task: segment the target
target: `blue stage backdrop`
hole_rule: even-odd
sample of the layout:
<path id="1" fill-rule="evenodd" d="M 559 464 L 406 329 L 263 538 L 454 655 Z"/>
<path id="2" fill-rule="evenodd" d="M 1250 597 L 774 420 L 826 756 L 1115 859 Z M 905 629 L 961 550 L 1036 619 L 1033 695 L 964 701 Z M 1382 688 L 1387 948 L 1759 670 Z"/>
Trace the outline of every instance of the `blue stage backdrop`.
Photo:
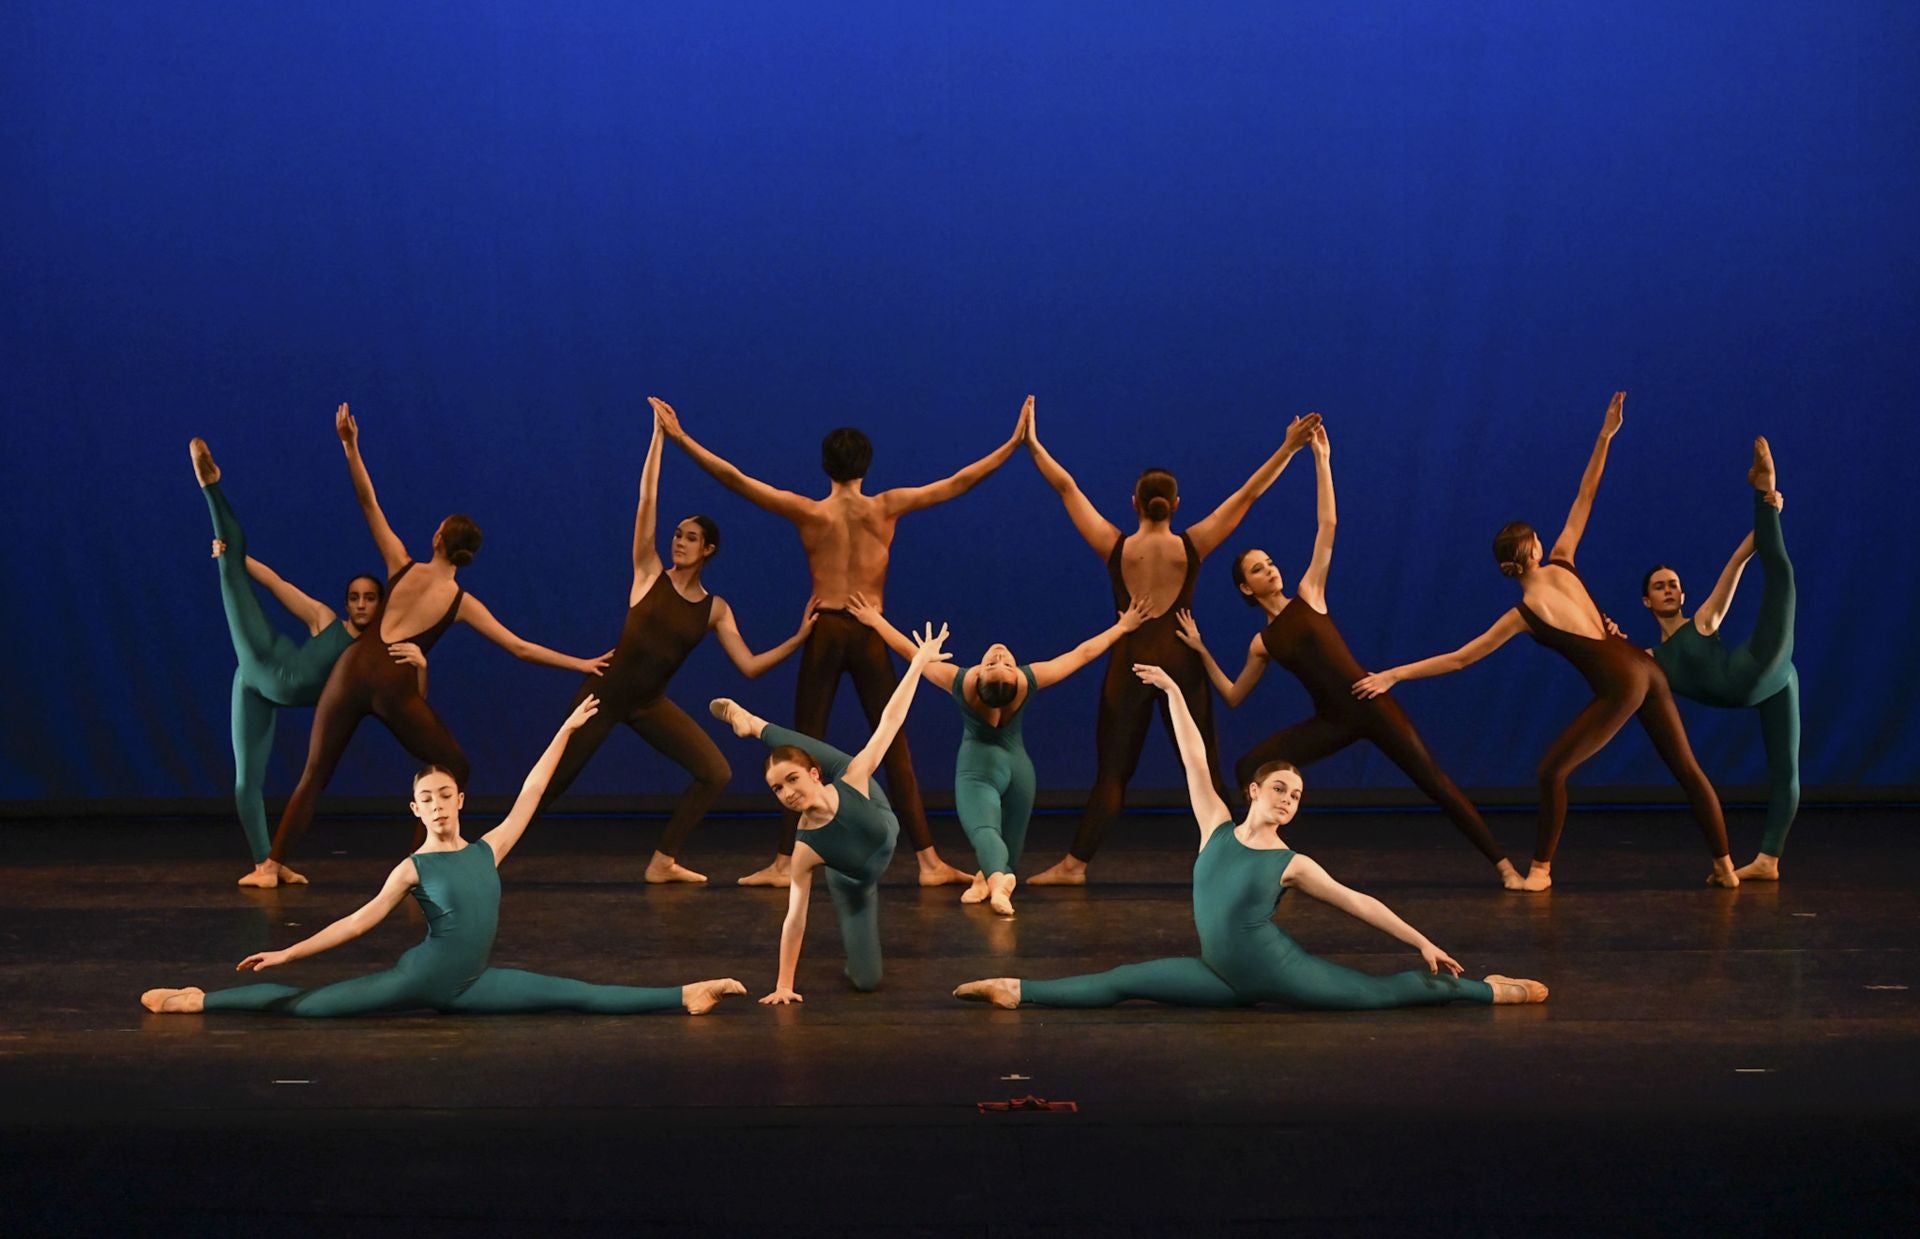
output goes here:
<path id="1" fill-rule="evenodd" d="M 351 400 L 387 511 L 417 554 L 444 513 L 472 513 L 487 545 L 461 581 L 519 633 L 577 654 L 608 649 L 624 614 L 631 515 L 652 392 L 668 397 L 709 445 L 777 485 L 817 492 L 822 432 L 853 423 L 877 441 L 871 487 L 928 481 L 995 447 L 1032 390 L 1044 439 L 1117 523 L 1141 467 L 1179 472 L 1183 523 L 1203 515 L 1276 445 L 1293 414 L 1319 409 L 1331 430 L 1341 516 L 1329 601 L 1360 659 L 1376 668 L 1456 646 L 1515 602 L 1488 551 L 1496 527 L 1517 517 L 1557 530 L 1612 389 L 1629 389 L 1627 415 L 1579 562 L 1603 605 L 1651 644 L 1637 581 L 1656 559 L 1677 564 L 1698 601 L 1749 524 L 1748 442 L 1762 431 L 1776 444 L 1798 577 L 1809 784 L 1915 783 L 1912 526 L 1920 365 L 1920 8 L 1902 4 L 484 4 L 140 5 L 14 0 L 0 14 L 7 486 L 4 800 L 216 796 L 228 786 L 228 646 L 187 438 L 211 440 L 257 556 L 323 598 L 379 562 L 354 506 L 330 418 Z M 1105 573 L 1023 454 L 968 497 L 903 523 L 887 601 L 897 620 L 948 619 L 962 659 L 1003 638 L 1023 657 L 1050 656 L 1110 621 Z M 1540 752 L 1586 698 L 1573 670 L 1524 639 L 1465 675 L 1395 690 L 1462 784 L 1527 786 Z M 433 653 L 433 700 L 473 756 L 478 792 L 511 792 L 560 719 L 578 677 L 520 664 L 461 628 Z M 789 633 L 808 588 L 796 536 L 669 454 L 661 488 L 665 520 L 710 512 L 726 533 L 710 578 L 760 647 Z M 1236 663 L 1256 622 L 1228 584 L 1229 552 L 1257 545 L 1294 577 L 1312 542 L 1312 466 L 1301 457 L 1201 576 L 1198 615 L 1213 646 Z M 1027 730 L 1045 787 L 1090 783 L 1097 670 L 1040 700 Z M 779 719 L 792 708 L 792 667 L 743 685 L 709 642 L 671 689 L 691 709 L 724 691 Z M 1697 749 L 1718 782 L 1758 782 L 1762 762 L 1752 715 L 1687 709 Z M 682 776 L 633 740 L 616 738 L 577 786 L 582 793 L 667 792 Z M 1309 708 L 1297 684 L 1277 673 L 1222 728 L 1228 758 Z M 946 787 L 958 725 L 951 705 L 925 693 L 908 728 L 928 786 Z M 333 785 L 345 794 L 398 792 L 407 762 L 370 724 Z M 1632 730 L 1584 772 L 1584 783 L 1664 783 L 1646 740 Z M 1324 764 L 1321 785 L 1401 787 L 1399 774 L 1364 748 Z M 310 714 L 283 717 L 272 789 L 291 789 Z M 1157 728 L 1136 787 L 1178 785 Z M 1728 626 L 1743 637 L 1760 589 L 1755 569 Z M 750 754 L 729 738 L 739 792 L 755 785 Z M 861 737 L 845 691 L 832 738 Z"/>

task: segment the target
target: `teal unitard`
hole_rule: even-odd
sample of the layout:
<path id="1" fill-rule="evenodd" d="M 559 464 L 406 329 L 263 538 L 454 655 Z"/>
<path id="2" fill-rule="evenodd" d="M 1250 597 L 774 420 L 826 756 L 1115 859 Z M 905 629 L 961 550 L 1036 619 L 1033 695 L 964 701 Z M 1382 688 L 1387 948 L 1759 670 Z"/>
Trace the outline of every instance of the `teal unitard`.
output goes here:
<path id="1" fill-rule="evenodd" d="M 491 848 L 482 839 L 456 851 L 414 853 L 419 882 L 411 891 L 428 920 L 428 936 L 387 971 L 307 990 L 279 984 L 253 984 L 206 993 L 205 1010 L 266 1012 L 314 1018 L 344 1017 L 422 1008 L 464 1014 L 572 1011 L 611 1014 L 641 1013 L 681 1007 L 681 988 L 600 985 L 513 969 L 487 967 L 498 921 L 500 884 Z"/>
<path id="2" fill-rule="evenodd" d="M 840 808 L 834 819 L 822 827 L 800 830 L 796 838 L 820 855 L 826 866 L 826 882 L 838 916 L 846 958 L 846 975 L 856 990 L 869 993 L 882 983 L 883 965 L 878 926 L 879 881 L 894 853 L 900 825 L 878 780 L 870 777 L 870 795 L 863 795 L 841 779 L 852 758 L 823 741 L 768 723 L 761 736 L 769 748 L 794 745 L 812 754 L 824 779 L 833 783 L 840 795 Z"/>
<path id="3" fill-rule="evenodd" d="M 965 680 L 974 667 L 961 670 L 950 688 L 963 720 L 963 736 L 956 760 L 955 803 L 960 822 L 975 850 L 980 870 L 989 876 L 1012 872 L 1021 858 L 1035 800 L 1036 782 L 1034 767 L 1023 741 L 1022 720 L 1038 684 L 1030 665 L 1019 666 L 1028 684 L 1026 700 L 996 728 L 968 703 L 965 694 Z"/>
<path id="4" fill-rule="evenodd" d="M 316 704 L 335 662 L 354 640 L 338 619 L 319 634 L 298 645 L 269 623 L 245 566 L 247 551 L 244 532 L 217 482 L 204 487 L 215 534 L 227 547 L 216 562 L 225 612 L 237 661 L 230 702 L 231 737 L 235 761 L 234 801 L 255 863 L 269 857 L 270 841 L 264 806 L 264 776 L 272 748 L 278 707 Z"/>
<path id="5" fill-rule="evenodd" d="M 1282 849 L 1251 849 L 1238 840 L 1231 821 L 1215 829 L 1195 862 L 1193 881 L 1194 914 L 1202 951 L 1200 958 L 1172 958 L 1122 966 L 1100 974 L 1053 980 L 1021 980 L 1021 1002 L 1060 1007 L 1108 1007 L 1134 997 L 1183 1006 L 1227 1007 L 1271 1001 L 1316 1010 L 1368 1010 L 1464 1001 L 1492 1004 L 1493 992 L 1485 982 L 1414 970 L 1382 977 L 1363 973 L 1309 955 L 1271 920 L 1282 891 L 1281 878 L 1295 853 Z"/>
<path id="6" fill-rule="evenodd" d="M 1785 546 L 1780 513 L 1756 493 L 1754 543 L 1764 574 L 1760 613 L 1748 641 L 1730 650 L 1725 647 L 1718 632 L 1708 637 L 1689 621 L 1653 651 L 1674 693 L 1712 707 L 1757 709 L 1768 770 L 1768 798 L 1761 852 L 1780 857 L 1800 801 L 1799 758 L 1800 737 L 1799 682 L 1793 659 L 1796 602 L 1794 571 Z"/>

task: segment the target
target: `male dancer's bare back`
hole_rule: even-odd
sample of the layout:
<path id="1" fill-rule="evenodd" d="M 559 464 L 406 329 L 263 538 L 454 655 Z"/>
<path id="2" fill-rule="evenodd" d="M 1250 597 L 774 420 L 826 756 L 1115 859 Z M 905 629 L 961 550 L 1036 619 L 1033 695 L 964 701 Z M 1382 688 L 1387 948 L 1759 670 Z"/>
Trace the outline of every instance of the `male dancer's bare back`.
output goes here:
<path id="1" fill-rule="evenodd" d="M 828 494 L 819 500 L 772 486 L 748 475 L 693 440 L 666 402 L 650 397 L 668 437 L 723 486 L 795 525 L 807 557 L 820 615 L 800 655 L 793 729 L 824 740 L 832 704 L 842 673 L 850 676 L 870 724 L 875 724 L 897 681 L 886 646 L 875 633 L 844 610 L 851 595 L 859 592 L 881 607 L 892 539 L 900 517 L 962 495 L 1004 463 L 1020 442 L 1034 402 L 1029 398 L 1009 439 L 992 453 L 944 479 L 923 486 L 894 488 L 868 496 L 863 483 L 872 448 L 863 433 L 848 428 L 831 432 L 822 444 L 822 462 L 832 483 Z M 932 841 L 904 733 L 890 746 L 884 764 L 885 784 L 897 816 L 913 842 L 922 886 L 970 882 L 972 877 L 941 860 Z M 779 852 L 771 865 L 738 880 L 743 885 L 787 886 L 797 820 L 790 813 L 784 822 Z"/>

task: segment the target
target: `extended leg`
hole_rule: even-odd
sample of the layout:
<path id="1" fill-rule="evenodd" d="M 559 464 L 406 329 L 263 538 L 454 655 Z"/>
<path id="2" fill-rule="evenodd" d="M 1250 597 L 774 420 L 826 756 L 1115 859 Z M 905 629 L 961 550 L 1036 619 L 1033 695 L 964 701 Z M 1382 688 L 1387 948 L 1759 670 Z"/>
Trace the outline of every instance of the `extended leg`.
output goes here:
<path id="1" fill-rule="evenodd" d="M 1284 760 L 1302 768 L 1342 750 L 1360 737 L 1358 731 L 1329 719 L 1315 715 L 1275 732 L 1246 753 L 1236 764 L 1236 780 L 1240 793 L 1238 799 L 1226 802 L 1232 804 L 1245 799 L 1245 788 L 1250 786 L 1259 767 L 1271 761 Z"/>
<path id="2" fill-rule="evenodd" d="M 247 550 L 244 532 L 217 482 L 202 488 L 211 513 L 215 536 L 227 544 L 224 553 L 216 560 L 223 605 L 233 646 L 243 672 L 258 682 L 269 682 L 278 663 L 295 653 L 296 646 L 269 623 L 245 566 Z"/>
<path id="3" fill-rule="evenodd" d="M 1795 818 L 1800 798 L 1799 761 L 1800 734 L 1799 691 L 1797 673 L 1790 672 L 1785 688 L 1758 706 L 1767 761 L 1769 788 L 1765 830 L 1760 851 L 1777 862 L 1783 851 L 1786 838 Z"/>
<path id="4" fill-rule="evenodd" d="M 336 1018 L 415 1008 L 431 1005 L 407 975 L 397 968 L 308 990 L 277 984 L 254 984 L 206 993 L 203 1009 L 264 1012 L 311 1018 Z"/>
<path id="5" fill-rule="evenodd" d="M 656 851 L 670 862 L 677 856 L 694 826 L 701 822 L 716 798 L 726 790 L 732 769 L 709 735 L 675 704 L 663 697 L 635 712 L 627 721 L 643 740 L 693 776 L 677 802 Z"/>
<path id="6" fill-rule="evenodd" d="M 1770 696 L 1785 676 L 1792 673 L 1797 598 L 1794 569 L 1785 546 L 1780 513 L 1757 495 L 1755 501 L 1754 551 L 1765 572 L 1759 614 L 1749 639 L 1730 655 L 1730 669 L 1744 683 L 1752 683 L 1756 692 Z"/>
<path id="7" fill-rule="evenodd" d="M 1507 859 L 1477 809 L 1438 765 L 1403 710 L 1384 696 L 1373 704 L 1380 707 L 1375 713 L 1375 726 L 1369 729 L 1369 738 L 1420 790 L 1441 807 L 1456 827 L 1488 861 L 1497 864 Z"/>
<path id="8" fill-rule="evenodd" d="M 609 703 L 603 701 L 598 712 L 569 736 L 561 757 L 536 810 L 536 815 L 544 812 L 566 792 L 620 720 L 615 710 L 609 708 Z M 570 705 L 569 714 L 593 690 L 590 684 L 581 688 Z"/>
<path id="9" fill-rule="evenodd" d="M 280 818 L 268 859 L 277 864 L 285 861 L 310 825 L 318 795 L 328 784 L 348 743 L 365 714 L 358 703 L 324 695 L 315 710 L 311 728 L 308 758 L 301 777 Z"/>
<path id="10" fill-rule="evenodd" d="M 1315 1010 L 1371 1010 L 1466 1001 L 1492 1005 L 1494 998 L 1493 990 L 1485 981 L 1431 974 L 1421 969 L 1382 976 L 1366 974 L 1301 952 L 1263 984 L 1259 996 Z"/>
<path id="11" fill-rule="evenodd" d="M 863 883 L 828 868 L 825 879 L 839 920 L 847 961 L 846 975 L 855 989 L 866 993 L 877 989 L 883 977 L 882 953 L 878 927 L 878 883 Z"/>
<path id="12" fill-rule="evenodd" d="M 1162 959 L 1120 966 L 1103 973 L 1048 980 L 1021 979 L 1020 1002 L 1039 1005 L 1074 1008 L 1103 1008 L 1131 999 L 1144 999 L 1178 1006 L 1227 1007 L 1242 1005 L 1244 1001 L 1222 978 L 1197 957 Z"/>
<path id="13" fill-rule="evenodd" d="M 595 984 L 516 969 L 487 968 L 462 994 L 439 1008 L 447 1013 L 482 1014 L 552 1011 L 568 1011 L 608 1014 L 632 1014 L 682 1008 L 682 987 L 642 987 Z"/>
<path id="14" fill-rule="evenodd" d="M 1123 804 L 1125 789 L 1137 767 L 1158 694 L 1139 682 L 1128 665 L 1123 665 L 1117 656 L 1110 657 L 1101 695 L 1096 722 L 1097 772 L 1068 856 L 1083 867 L 1095 855 Z"/>
<path id="15" fill-rule="evenodd" d="M 764 729 L 761 738 L 769 749 L 784 746 L 797 746 L 808 752 L 817 763 L 824 781 L 830 781 L 841 776 L 850 765 L 851 756 L 820 739 L 770 722 Z M 868 797 L 877 803 L 888 807 L 884 790 L 876 784 L 870 784 L 873 793 Z"/>
<path id="16" fill-rule="evenodd" d="M 969 755 L 964 746 L 955 777 L 954 792 L 956 812 L 961 825 L 974 849 L 980 871 L 990 877 L 995 874 L 1011 872 L 1009 849 L 1003 835 L 1004 818 L 1000 782 L 988 764 L 989 759 L 978 755 Z"/>
<path id="17" fill-rule="evenodd" d="M 1528 889 L 1546 889 L 1545 874 L 1555 854 L 1567 811 L 1567 780 L 1575 769 L 1602 749 L 1622 727 L 1635 708 L 1634 702 L 1598 697 L 1583 709 L 1543 755 L 1537 770 L 1540 800 L 1534 869 L 1528 880 Z"/>
<path id="18" fill-rule="evenodd" d="M 257 866 L 268 857 L 271 847 L 264 804 L 264 781 L 275 732 L 277 707 L 246 684 L 244 674 L 237 671 L 232 686 L 230 720 L 235 766 L 234 790 L 236 809 L 246 837 L 251 857 Z"/>
<path id="19" fill-rule="evenodd" d="M 1719 866 L 1727 860 L 1729 849 L 1721 804 L 1717 794 L 1692 753 L 1680 716 L 1662 676 L 1655 681 L 1638 713 L 1638 717 L 1664 762 L 1685 791 L 1710 854 Z M 1732 876 L 1731 863 L 1724 863 L 1727 878 Z"/>

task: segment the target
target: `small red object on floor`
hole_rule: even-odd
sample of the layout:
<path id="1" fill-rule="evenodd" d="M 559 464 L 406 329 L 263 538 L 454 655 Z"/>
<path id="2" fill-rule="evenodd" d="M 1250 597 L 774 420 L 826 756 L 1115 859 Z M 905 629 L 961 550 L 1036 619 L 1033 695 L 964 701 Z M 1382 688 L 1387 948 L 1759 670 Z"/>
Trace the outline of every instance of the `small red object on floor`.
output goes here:
<path id="1" fill-rule="evenodd" d="M 984 1101 L 977 1103 L 980 1113 L 1035 1112 L 1054 1112 L 1077 1113 L 1078 1103 L 1070 1101 L 1050 1101 L 1031 1094 L 1022 1098 L 1013 1098 L 1006 1101 Z"/>

